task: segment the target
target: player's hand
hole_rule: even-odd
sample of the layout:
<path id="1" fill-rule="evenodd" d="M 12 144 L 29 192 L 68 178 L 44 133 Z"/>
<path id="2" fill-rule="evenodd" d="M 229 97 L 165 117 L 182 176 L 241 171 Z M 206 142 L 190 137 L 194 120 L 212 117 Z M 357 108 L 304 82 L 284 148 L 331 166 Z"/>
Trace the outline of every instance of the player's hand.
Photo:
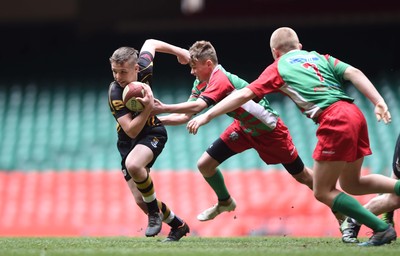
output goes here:
<path id="1" fill-rule="evenodd" d="M 154 99 L 154 104 L 152 112 L 152 115 L 156 115 L 162 113 L 164 113 L 164 109 L 163 106 L 164 108 L 164 103 L 162 103 L 159 99 L 155 98 Z"/>
<path id="2" fill-rule="evenodd" d="M 154 97 L 151 89 L 149 85 L 143 83 L 142 86 L 144 90 L 144 96 L 142 97 L 137 97 L 136 99 L 141 103 L 142 103 L 145 109 L 149 110 L 153 109 L 154 103 Z"/>
<path id="3" fill-rule="evenodd" d="M 207 115 L 205 113 L 196 117 L 189 121 L 187 125 L 187 129 L 191 134 L 195 135 L 200 127 L 201 126 L 208 123 L 210 121 Z"/>
<path id="4" fill-rule="evenodd" d="M 180 64 L 185 65 L 189 63 L 190 61 L 190 55 L 188 50 L 181 48 L 180 52 L 177 55 L 177 59 Z"/>
<path id="5" fill-rule="evenodd" d="M 386 101 L 380 100 L 375 106 L 375 110 L 374 110 L 376 117 L 379 123 L 382 119 L 386 125 L 387 124 L 391 122 L 391 115 L 389 111 L 386 103 L 384 102 Z"/>

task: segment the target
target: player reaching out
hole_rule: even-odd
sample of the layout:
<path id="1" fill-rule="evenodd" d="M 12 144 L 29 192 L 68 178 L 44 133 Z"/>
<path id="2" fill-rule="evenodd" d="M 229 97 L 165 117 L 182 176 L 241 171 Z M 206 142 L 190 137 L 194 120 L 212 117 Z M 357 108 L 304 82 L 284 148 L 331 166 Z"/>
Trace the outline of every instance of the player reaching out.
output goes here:
<path id="1" fill-rule="evenodd" d="M 215 205 L 199 214 L 197 218 L 201 221 L 211 220 L 223 212 L 235 210 L 236 202 L 231 196 L 226 187 L 223 176 L 218 166 L 227 159 L 248 149 L 254 148 L 266 164 L 282 164 L 291 175 L 299 182 L 312 188 L 312 171 L 304 165 L 294 145 L 290 134 L 287 128 L 276 112 L 270 106 L 268 101 L 265 97 L 261 97 L 256 101 L 250 101 L 242 106 L 236 108 L 227 114 L 233 118 L 233 122 L 209 147 L 198 160 L 197 166 L 202 175 L 217 195 L 218 201 Z M 159 117 L 162 122 L 167 125 L 174 125 L 186 123 L 193 115 L 219 102 L 234 90 L 246 87 L 248 83 L 237 76 L 226 71 L 218 62 L 217 54 L 211 43 L 207 41 L 197 41 L 189 48 L 191 72 L 196 78 L 188 101 L 176 104 L 165 104 L 159 101 L 155 103 L 154 112 L 159 113 L 175 113 L 173 114 Z"/>

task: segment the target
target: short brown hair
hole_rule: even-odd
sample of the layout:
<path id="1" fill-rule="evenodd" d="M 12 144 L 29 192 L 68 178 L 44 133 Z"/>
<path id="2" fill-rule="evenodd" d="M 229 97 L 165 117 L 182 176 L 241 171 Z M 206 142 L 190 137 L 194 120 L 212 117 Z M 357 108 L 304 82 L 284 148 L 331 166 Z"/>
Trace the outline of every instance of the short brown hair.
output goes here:
<path id="1" fill-rule="evenodd" d="M 137 63 L 138 59 L 138 51 L 135 49 L 131 47 L 121 47 L 114 51 L 114 52 L 110 58 L 109 59 L 110 63 L 114 62 L 120 64 L 124 64 L 122 63 L 128 62 L 133 65 Z"/>
<path id="2" fill-rule="evenodd" d="M 218 64 L 218 60 L 216 52 L 214 48 L 210 42 L 209 41 L 201 40 L 203 41 L 198 41 L 196 42 L 190 47 L 189 52 L 191 60 L 191 62 L 196 61 L 203 61 L 209 59 L 215 64 Z"/>

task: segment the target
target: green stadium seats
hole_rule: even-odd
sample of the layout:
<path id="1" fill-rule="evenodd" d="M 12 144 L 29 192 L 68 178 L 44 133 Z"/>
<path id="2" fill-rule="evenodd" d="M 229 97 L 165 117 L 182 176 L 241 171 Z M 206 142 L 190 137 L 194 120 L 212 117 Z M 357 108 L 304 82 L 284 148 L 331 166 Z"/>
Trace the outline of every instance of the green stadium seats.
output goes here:
<path id="1" fill-rule="evenodd" d="M 24 84 L 20 83 L 2 84 L 0 88 L 0 170 L 65 170 L 98 169 L 111 170 L 120 169 L 120 157 L 116 149 L 115 121 L 109 110 L 107 102 L 107 88 L 99 89 L 98 85 L 108 85 L 104 82 L 60 81 L 54 81 L 34 81 Z M 375 172 L 390 173 L 391 156 L 396 138 L 400 130 L 400 90 L 400 76 L 382 76 L 376 79 L 376 84 L 389 105 L 392 115 L 392 124 L 386 125 L 376 122 L 372 104 L 352 86 L 348 86 L 347 91 L 365 115 L 369 126 L 370 139 L 373 155 L 365 158 L 365 166 L 369 167 Z M 153 167 L 154 171 L 163 170 L 197 170 L 197 160 L 208 147 L 232 121 L 228 116 L 221 116 L 200 129 L 198 135 L 192 135 L 187 132 L 186 125 L 176 126 L 167 126 L 169 138 L 165 148 Z M 277 110 L 282 119 L 289 128 L 296 146 L 306 165 L 311 166 L 313 161 L 311 157 L 316 141 L 315 131 L 318 127 L 311 120 L 304 118 L 291 100 L 280 95 L 269 95 L 268 97 L 273 108 Z M 269 166 L 262 162 L 254 150 L 248 150 L 229 159 L 221 165 L 222 169 L 234 170 L 261 169 L 266 170 L 283 168 L 279 165 Z M 174 103 L 186 101 L 190 92 L 188 85 L 175 81 L 171 81 L 175 86 L 173 90 L 170 86 L 158 87 L 154 89 L 154 94 L 166 103 Z"/>

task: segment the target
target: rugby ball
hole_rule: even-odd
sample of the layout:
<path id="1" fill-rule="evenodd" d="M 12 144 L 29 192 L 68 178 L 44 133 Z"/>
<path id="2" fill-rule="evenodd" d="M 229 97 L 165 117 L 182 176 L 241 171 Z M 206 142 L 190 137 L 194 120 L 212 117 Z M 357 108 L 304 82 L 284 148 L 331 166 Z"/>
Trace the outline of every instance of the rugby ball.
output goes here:
<path id="1" fill-rule="evenodd" d="M 140 98 L 144 97 L 144 90 L 141 82 L 132 82 L 125 86 L 125 87 L 123 91 L 122 98 L 124 105 L 130 110 L 136 112 L 141 112 L 144 108 L 144 106 L 135 98 L 140 97 Z"/>

